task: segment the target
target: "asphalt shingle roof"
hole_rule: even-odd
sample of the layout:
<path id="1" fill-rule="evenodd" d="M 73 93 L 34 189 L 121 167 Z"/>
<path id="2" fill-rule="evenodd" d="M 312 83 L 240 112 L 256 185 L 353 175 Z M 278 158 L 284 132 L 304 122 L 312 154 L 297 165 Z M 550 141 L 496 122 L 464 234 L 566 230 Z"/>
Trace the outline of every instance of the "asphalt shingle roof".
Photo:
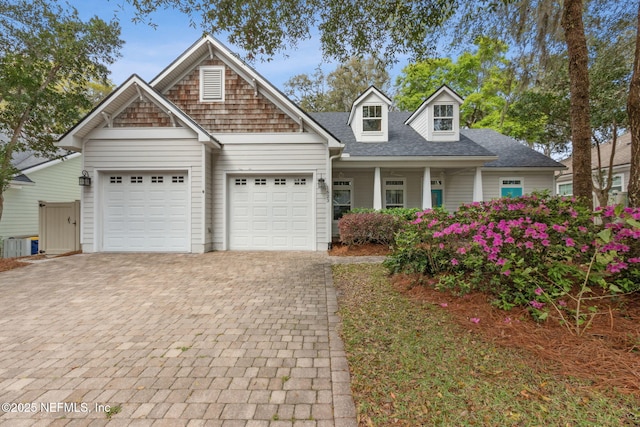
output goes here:
<path id="1" fill-rule="evenodd" d="M 43 157 L 32 151 L 14 152 L 12 156 L 12 164 L 17 170 L 21 171 L 61 158 L 71 153 L 66 150 L 60 149 L 55 154 L 50 157 Z"/>
<path id="2" fill-rule="evenodd" d="M 617 140 L 614 154 L 613 165 L 616 166 L 629 165 L 631 162 L 631 133 L 625 133 L 617 138 Z M 612 140 L 600 145 L 600 151 L 601 167 L 608 167 L 612 150 L 613 149 Z M 598 162 L 597 147 L 593 147 L 591 151 L 591 169 L 598 170 Z M 571 156 L 561 162 L 563 164 L 568 168 L 561 173 L 564 175 L 573 173 L 572 158 Z"/>
<path id="3" fill-rule="evenodd" d="M 537 167 L 564 168 L 564 165 L 522 144 L 510 137 L 501 134 L 491 129 L 461 129 L 461 137 L 464 135 L 483 147 L 499 156 L 497 160 L 486 163 L 484 167 Z"/>
<path id="4" fill-rule="evenodd" d="M 487 156 L 498 156 L 498 159 L 485 164 L 486 167 L 539 167 L 562 168 L 561 164 L 510 138 L 490 129 L 464 129 L 460 131 L 460 140 L 444 142 L 428 141 L 409 126 L 404 123 L 412 113 L 406 112 L 389 112 L 389 142 L 374 143 L 370 142 L 357 142 L 351 128 L 348 124 L 349 113 L 339 113 L 311 113 L 312 118 L 322 125 L 345 145 L 344 152 L 352 157 L 361 156 L 365 157 L 386 156 L 391 157 L 414 156 L 470 157 Z"/>

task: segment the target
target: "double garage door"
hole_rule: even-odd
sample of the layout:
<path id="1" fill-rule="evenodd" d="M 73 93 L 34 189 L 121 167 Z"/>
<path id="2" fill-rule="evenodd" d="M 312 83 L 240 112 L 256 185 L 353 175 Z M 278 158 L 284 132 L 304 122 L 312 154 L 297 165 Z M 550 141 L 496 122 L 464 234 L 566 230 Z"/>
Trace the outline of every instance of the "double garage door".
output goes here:
<path id="1" fill-rule="evenodd" d="M 266 176 L 233 176 L 228 179 L 229 198 L 228 221 L 229 250 L 314 250 L 313 226 L 314 220 L 312 197 L 313 189 L 311 176 L 270 175 Z"/>
<path id="2" fill-rule="evenodd" d="M 103 175 L 103 198 L 104 202 L 103 219 L 103 250 L 122 252 L 186 252 L 190 251 L 189 226 L 189 188 L 187 171 L 168 171 L 146 172 L 108 172 Z"/>
<path id="3" fill-rule="evenodd" d="M 190 234 L 190 189 L 187 171 L 128 172 L 107 172 L 102 175 L 103 208 L 102 213 L 102 250 L 116 252 L 187 252 L 191 251 Z M 315 250 L 312 175 L 268 175 L 263 176 L 233 176 L 229 178 L 227 220 L 228 250 Z"/>

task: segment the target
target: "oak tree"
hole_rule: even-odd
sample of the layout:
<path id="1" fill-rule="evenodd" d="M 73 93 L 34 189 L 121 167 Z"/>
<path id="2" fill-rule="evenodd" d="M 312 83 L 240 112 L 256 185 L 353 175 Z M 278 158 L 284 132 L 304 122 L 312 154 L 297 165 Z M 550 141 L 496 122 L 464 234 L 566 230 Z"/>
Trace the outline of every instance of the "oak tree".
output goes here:
<path id="1" fill-rule="evenodd" d="M 46 0 L 0 0 L 0 220 L 2 215 L 4 201 L 2 194 L 8 186 L 15 172 L 11 164 L 13 153 L 29 150 L 44 156 L 52 156 L 55 152 L 54 139 L 77 122 L 81 112 L 86 112 L 92 104 L 89 82 L 107 83 L 108 65 L 114 62 L 123 43 L 120 37 L 120 25 L 116 22 L 107 22 L 96 17 L 84 21 L 79 18 L 77 11 Z"/>
<path id="2" fill-rule="evenodd" d="M 319 66 L 311 77 L 306 74 L 296 75 L 285 82 L 285 93 L 297 102 L 304 110 L 312 112 L 326 112 L 349 111 L 354 100 L 370 86 L 374 86 L 386 93 L 390 81 L 390 77 L 383 63 L 375 58 L 371 57 L 362 59 L 355 57 L 340 65 L 333 71 L 326 75 Z"/>

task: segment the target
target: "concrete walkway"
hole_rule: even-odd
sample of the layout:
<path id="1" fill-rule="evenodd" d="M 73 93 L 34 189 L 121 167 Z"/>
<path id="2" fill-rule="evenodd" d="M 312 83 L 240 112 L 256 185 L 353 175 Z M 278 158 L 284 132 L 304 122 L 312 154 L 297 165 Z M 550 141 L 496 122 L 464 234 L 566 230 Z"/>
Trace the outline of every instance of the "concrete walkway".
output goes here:
<path id="1" fill-rule="evenodd" d="M 0 404 L 0 425 L 21 426 L 99 426 L 103 425 L 265 427 L 293 426 L 298 427 L 356 426 L 355 409 L 350 390 L 349 370 L 338 332 L 337 303 L 330 270 L 331 260 L 323 253 L 272 253 L 218 252 L 201 255 L 181 254 L 85 254 L 53 259 L 0 274 Z"/>

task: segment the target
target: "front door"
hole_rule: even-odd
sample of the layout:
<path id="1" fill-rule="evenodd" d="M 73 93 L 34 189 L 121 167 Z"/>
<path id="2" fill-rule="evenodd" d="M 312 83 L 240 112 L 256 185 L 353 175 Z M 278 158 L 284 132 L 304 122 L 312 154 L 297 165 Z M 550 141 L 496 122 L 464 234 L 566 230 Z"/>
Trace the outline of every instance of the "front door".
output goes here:
<path id="1" fill-rule="evenodd" d="M 434 208 L 438 207 L 442 207 L 443 201 L 443 190 L 441 189 L 432 189 L 431 191 L 432 207 Z"/>

